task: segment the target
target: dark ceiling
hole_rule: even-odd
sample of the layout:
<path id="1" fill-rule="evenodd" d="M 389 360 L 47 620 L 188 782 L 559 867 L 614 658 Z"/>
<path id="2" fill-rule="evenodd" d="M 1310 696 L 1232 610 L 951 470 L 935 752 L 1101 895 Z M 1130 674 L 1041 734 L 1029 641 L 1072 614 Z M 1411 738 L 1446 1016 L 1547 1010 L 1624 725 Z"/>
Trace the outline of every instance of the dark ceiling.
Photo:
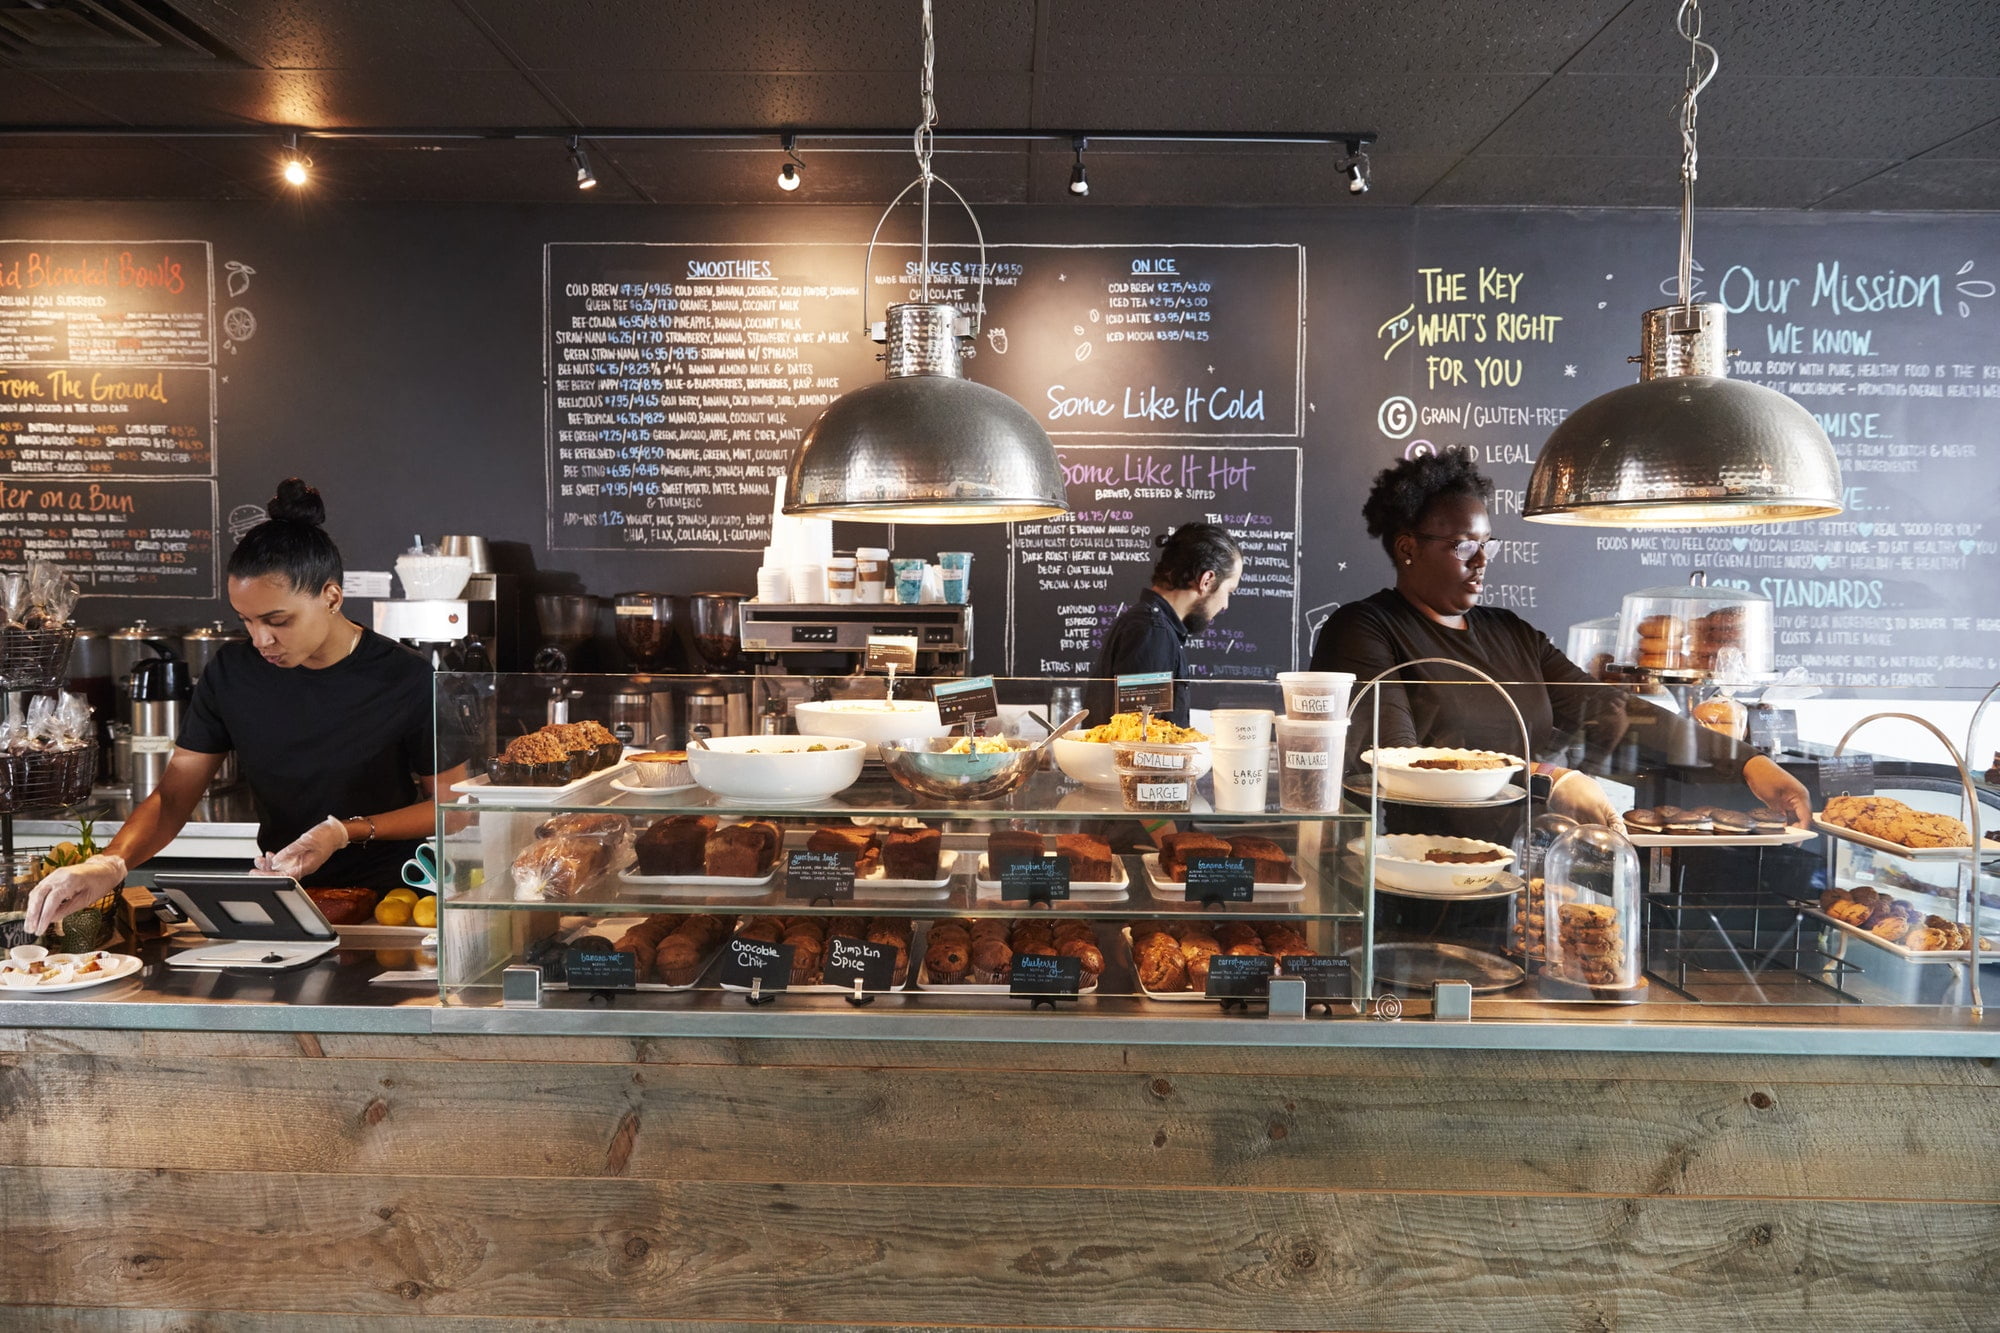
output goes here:
<path id="1" fill-rule="evenodd" d="M 913 0 L 0 0 L 0 198 L 248 199 L 276 194 L 276 129 L 535 129 L 582 132 L 606 202 L 774 202 L 780 128 L 800 129 L 807 175 L 798 202 L 880 203 L 914 174 L 907 142 L 815 142 L 813 128 L 900 129 L 916 120 L 919 4 Z M 1652 206 L 1677 199 L 1675 110 L 1687 48 L 1673 35 L 1675 0 L 1438 0 L 1319 4 L 1282 0 L 938 0 L 937 31 L 940 129 L 1284 131 L 1377 130 L 1371 194 L 1352 200 L 1326 147 L 1098 144 L 1090 150 L 1091 206 L 1144 204 Z M 1721 75 L 1701 100 L 1701 206 L 1886 210 L 2000 210 L 2000 0 L 1708 0 L 1704 31 L 1721 50 Z M 563 142 L 471 138 L 316 140 L 313 192 L 325 198 L 382 201 L 551 201 L 578 198 Z M 1064 200 L 1069 144 L 953 143 L 942 138 L 939 171 L 976 203 Z M 590 130 L 769 128 L 768 142 L 590 140 Z M 246 138 L 20 134 L 52 127 L 272 129 Z"/>

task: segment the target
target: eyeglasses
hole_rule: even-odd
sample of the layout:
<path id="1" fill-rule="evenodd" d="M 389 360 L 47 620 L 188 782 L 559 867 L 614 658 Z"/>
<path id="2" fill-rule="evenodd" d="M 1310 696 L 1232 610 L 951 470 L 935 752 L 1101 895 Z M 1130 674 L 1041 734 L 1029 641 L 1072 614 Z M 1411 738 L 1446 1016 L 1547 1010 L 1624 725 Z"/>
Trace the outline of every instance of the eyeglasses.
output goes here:
<path id="1" fill-rule="evenodd" d="M 1490 556 L 1491 548 L 1497 544 L 1497 539 L 1460 539 L 1455 537 L 1413 533 L 1415 539 L 1451 543 L 1451 554 L 1461 563 L 1470 564 L 1476 556 Z"/>

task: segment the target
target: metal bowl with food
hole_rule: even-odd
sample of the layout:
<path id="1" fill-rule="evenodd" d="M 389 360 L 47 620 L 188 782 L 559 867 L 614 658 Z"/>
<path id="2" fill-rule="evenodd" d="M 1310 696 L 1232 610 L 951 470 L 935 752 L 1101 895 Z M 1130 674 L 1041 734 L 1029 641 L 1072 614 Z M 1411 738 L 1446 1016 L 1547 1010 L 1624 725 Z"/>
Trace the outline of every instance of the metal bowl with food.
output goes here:
<path id="1" fill-rule="evenodd" d="M 714 737 L 686 752 L 693 782 L 719 796 L 735 801 L 771 804 L 802 804 L 827 799 L 849 786 L 860 776 L 866 748 L 862 742 L 850 738 L 818 735 Z"/>
<path id="2" fill-rule="evenodd" d="M 1518 756 L 1487 750 L 1441 747 L 1396 747 L 1369 750 L 1360 757 L 1363 764 L 1375 766 L 1384 793 L 1392 798 L 1440 802 L 1477 802 L 1493 799 L 1525 765 Z"/>
<path id="3" fill-rule="evenodd" d="M 1023 785 L 1036 769 L 1039 742 L 1001 737 L 953 738 L 907 737 L 882 741 L 878 747 L 886 770 L 894 780 L 922 800 L 950 802 L 992 800 Z"/>

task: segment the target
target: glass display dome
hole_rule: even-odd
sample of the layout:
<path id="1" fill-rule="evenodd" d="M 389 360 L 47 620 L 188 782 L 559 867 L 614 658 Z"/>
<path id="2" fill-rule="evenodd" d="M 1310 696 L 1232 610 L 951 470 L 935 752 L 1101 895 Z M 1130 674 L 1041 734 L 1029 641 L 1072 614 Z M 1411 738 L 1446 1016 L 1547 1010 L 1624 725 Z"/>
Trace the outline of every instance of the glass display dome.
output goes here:
<path id="1" fill-rule="evenodd" d="M 1569 626 L 1565 655 L 1599 681 L 1608 679 L 1607 669 L 1618 660 L 1620 616 L 1612 615 L 1576 623 Z"/>
<path id="2" fill-rule="evenodd" d="M 1582 825 L 1562 835 L 1550 846 L 1543 865 L 1544 975 L 1557 982 L 1584 988 L 1596 995 L 1630 990 L 1642 984 L 1642 955 L 1640 943 L 1642 912 L 1639 860 L 1631 843 L 1619 831 L 1599 825 Z"/>
<path id="3" fill-rule="evenodd" d="M 1705 574 L 1697 570 L 1690 585 L 1655 587 L 1628 593 L 1623 600 L 1618 624 L 1616 664 L 1646 675 L 1671 679 L 1746 682 L 1768 677 L 1773 672 L 1774 650 L 1773 605 L 1767 597 L 1739 589 L 1707 585 Z"/>

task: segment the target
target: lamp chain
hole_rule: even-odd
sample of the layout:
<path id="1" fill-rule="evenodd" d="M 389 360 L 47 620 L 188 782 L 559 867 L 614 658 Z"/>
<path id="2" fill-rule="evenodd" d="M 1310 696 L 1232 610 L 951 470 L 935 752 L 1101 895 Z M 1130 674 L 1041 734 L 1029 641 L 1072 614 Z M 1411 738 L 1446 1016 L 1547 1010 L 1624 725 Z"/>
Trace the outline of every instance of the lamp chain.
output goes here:
<path id="1" fill-rule="evenodd" d="M 1698 96 L 1719 71 L 1719 56 L 1714 47 L 1701 40 L 1701 14 L 1699 0 L 1681 0 L 1677 18 L 1677 30 L 1690 44 L 1679 120 L 1683 145 L 1678 277 L 1680 306 L 1692 305 L 1693 227 L 1693 187 L 1698 174 L 1697 130 Z M 1705 50 L 1710 58 L 1706 74 L 1701 71 L 1701 54 Z"/>
<path id="2" fill-rule="evenodd" d="M 913 135 L 914 150 L 919 163 L 921 187 L 920 298 L 923 304 L 930 303 L 929 284 L 930 208 L 934 130 L 937 120 L 934 77 L 935 49 L 932 0 L 922 0 L 923 65 L 921 87 L 922 118 Z"/>

